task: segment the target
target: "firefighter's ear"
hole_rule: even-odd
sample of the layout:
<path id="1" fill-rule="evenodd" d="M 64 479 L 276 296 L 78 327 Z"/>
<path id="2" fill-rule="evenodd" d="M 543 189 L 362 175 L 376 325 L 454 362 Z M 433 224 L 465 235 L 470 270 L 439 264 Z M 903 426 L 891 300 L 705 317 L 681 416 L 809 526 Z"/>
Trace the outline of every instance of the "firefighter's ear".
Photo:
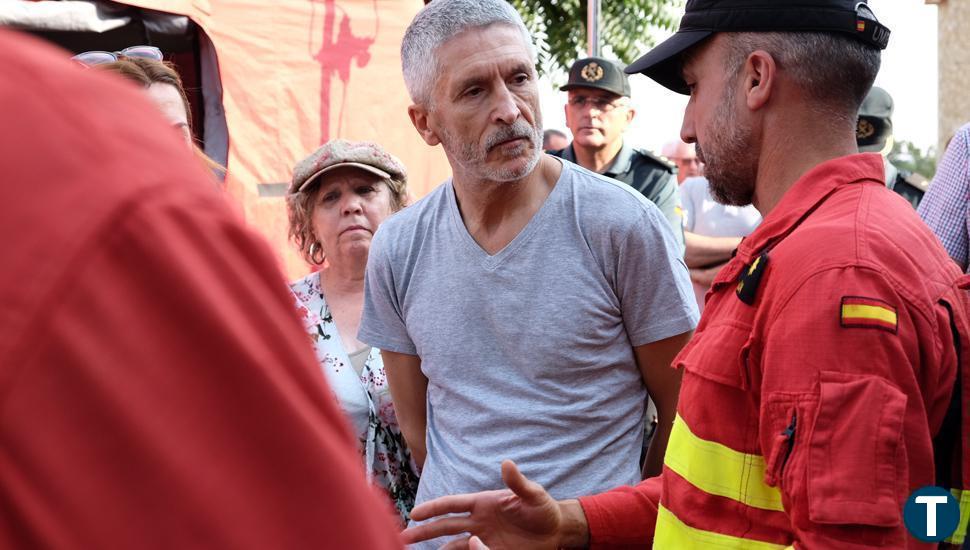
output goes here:
<path id="1" fill-rule="evenodd" d="M 408 107 L 408 113 L 413 125 L 426 143 L 432 146 L 438 145 L 441 141 L 433 127 L 433 114 L 423 105 L 414 104 Z"/>

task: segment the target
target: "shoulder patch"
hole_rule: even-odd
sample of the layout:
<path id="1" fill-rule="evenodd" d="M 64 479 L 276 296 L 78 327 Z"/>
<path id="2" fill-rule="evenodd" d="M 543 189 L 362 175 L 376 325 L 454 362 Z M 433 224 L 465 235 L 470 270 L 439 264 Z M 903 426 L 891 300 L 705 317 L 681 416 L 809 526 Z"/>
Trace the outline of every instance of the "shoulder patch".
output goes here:
<path id="1" fill-rule="evenodd" d="M 673 174 L 674 165 L 662 158 L 644 149 L 634 148 L 634 151 L 649 160 L 669 171 Z"/>
<path id="2" fill-rule="evenodd" d="M 736 290 L 736 295 L 742 302 L 750 306 L 754 305 L 757 295 L 757 291 L 761 283 L 763 275 L 769 260 L 768 252 L 764 252 L 754 260 L 755 261 L 742 272 Z"/>
<path id="3" fill-rule="evenodd" d="M 887 302 L 873 298 L 854 296 L 845 296 L 841 298 L 840 313 L 840 325 L 844 328 L 870 328 L 883 330 L 896 334 L 898 330 L 898 322 L 897 309 Z"/>

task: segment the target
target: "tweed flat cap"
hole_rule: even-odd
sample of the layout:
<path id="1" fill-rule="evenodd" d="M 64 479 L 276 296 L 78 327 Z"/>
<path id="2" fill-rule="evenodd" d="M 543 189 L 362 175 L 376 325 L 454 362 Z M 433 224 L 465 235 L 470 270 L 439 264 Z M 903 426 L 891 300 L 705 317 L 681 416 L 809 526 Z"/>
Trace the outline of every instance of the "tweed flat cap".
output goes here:
<path id="1" fill-rule="evenodd" d="M 327 142 L 306 158 L 302 160 L 295 166 L 289 190 L 290 194 L 298 193 L 329 171 L 346 166 L 351 166 L 370 172 L 383 178 L 406 182 L 407 178 L 406 170 L 400 161 L 377 144 L 370 142 L 356 142 L 340 139 Z"/>

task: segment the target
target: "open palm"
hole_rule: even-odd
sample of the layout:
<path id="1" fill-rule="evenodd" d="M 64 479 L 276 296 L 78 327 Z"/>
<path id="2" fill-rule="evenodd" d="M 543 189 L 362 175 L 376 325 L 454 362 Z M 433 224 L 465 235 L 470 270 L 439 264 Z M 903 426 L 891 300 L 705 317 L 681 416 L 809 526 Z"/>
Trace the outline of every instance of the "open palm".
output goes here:
<path id="1" fill-rule="evenodd" d="M 442 497 L 419 505 L 412 510 L 411 518 L 419 521 L 447 514 L 467 514 L 460 516 L 448 516 L 405 530 L 403 535 L 407 544 L 444 536 L 463 534 L 474 535 L 492 550 L 558 548 L 562 514 L 558 504 L 539 484 L 525 478 L 511 460 L 502 463 L 502 477 L 508 489 Z M 461 548 L 481 548 L 476 541 L 472 541 L 467 537 L 448 543 L 444 548 L 450 550 Z"/>

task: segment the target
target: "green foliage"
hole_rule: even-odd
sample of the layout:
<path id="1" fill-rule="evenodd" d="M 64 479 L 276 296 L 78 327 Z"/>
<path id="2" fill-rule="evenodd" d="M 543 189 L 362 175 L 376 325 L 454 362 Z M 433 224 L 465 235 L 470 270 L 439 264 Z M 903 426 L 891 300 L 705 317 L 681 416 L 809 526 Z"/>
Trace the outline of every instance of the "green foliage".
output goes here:
<path id="1" fill-rule="evenodd" d="M 508 0 L 522 16 L 526 25 L 537 39 L 539 50 L 539 65 L 541 71 L 550 74 L 564 74 L 575 60 L 586 55 L 587 43 L 587 0 Z M 616 58 L 625 63 L 630 63 L 654 44 L 653 36 L 658 30 L 675 28 L 682 10 L 683 0 L 672 3 L 668 0 L 601 0 L 600 39 L 601 52 L 604 57 Z"/>
<path id="2" fill-rule="evenodd" d="M 935 147 L 929 146 L 925 152 L 911 142 L 902 140 L 894 142 L 893 148 L 889 155 L 889 160 L 898 168 L 922 175 L 928 179 L 932 179 L 936 172 L 937 160 L 937 156 Z"/>

